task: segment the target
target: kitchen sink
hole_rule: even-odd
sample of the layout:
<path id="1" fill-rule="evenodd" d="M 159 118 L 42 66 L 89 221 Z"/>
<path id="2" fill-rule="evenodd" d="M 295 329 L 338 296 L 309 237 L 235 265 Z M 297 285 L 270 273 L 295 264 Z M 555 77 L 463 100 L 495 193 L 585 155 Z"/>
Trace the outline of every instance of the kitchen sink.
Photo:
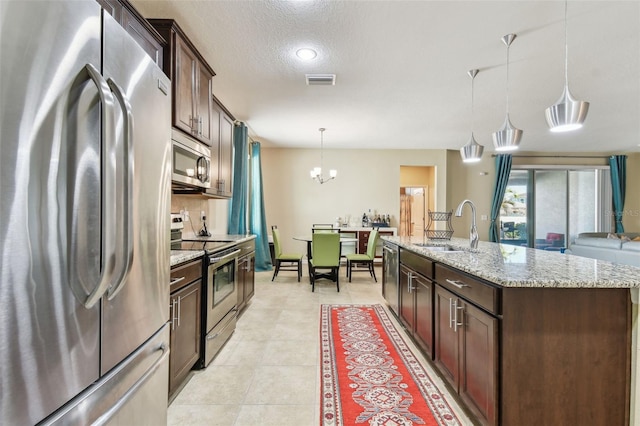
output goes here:
<path id="1" fill-rule="evenodd" d="M 441 246 L 435 246 L 430 244 L 420 243 L 418 244 L 414 244 L 422 248 L 424 248 L 428 250 L 440 252 L 445 253 L 453 253 L 462 252 L 463 250 L 452 247 L 447 245 Z"/>

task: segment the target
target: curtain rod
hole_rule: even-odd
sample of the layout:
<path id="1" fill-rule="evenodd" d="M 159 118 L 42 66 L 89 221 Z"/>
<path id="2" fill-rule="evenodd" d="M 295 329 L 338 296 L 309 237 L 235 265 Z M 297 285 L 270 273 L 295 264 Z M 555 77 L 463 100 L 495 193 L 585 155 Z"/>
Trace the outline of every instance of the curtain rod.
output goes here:
<path id="1" fill-rule="evenodd" d="M 582 156 L 561 155 L 512 155 L 512 158 L 590 158 L 607 159 L 611 157 L 611 155 L 603 156 L 588 156 L 580 155 Z M 495 157 L 499 154 L 492 154 L 492 157 Z M 503 155 L 505 154 L 500 154 Z"/>

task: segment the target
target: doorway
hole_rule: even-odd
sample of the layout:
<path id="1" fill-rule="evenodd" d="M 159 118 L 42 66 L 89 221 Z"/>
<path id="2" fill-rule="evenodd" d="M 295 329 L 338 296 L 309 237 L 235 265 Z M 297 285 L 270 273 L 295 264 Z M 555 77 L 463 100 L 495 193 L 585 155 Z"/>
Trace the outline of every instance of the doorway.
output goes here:
<path id="1" fill-rule="evenodd" d="M 425 220 L 427 208 L 428 192 L 428 188 L 422 187 L 400 187 L 400 223 L 399 236 L 419 236 L 423 235 L 425 227 Z"/>
<path id="2" fill-rule="evenodd" d="M 398 235 L 403 236 L 423 236 L 425 227 L 427 224 L 427 211 L 435 209 L 436 179 L 436 166 L 400 166 L 400 180 L 399 184 L 400 200 L 400 211 L 398 231 Z"/>

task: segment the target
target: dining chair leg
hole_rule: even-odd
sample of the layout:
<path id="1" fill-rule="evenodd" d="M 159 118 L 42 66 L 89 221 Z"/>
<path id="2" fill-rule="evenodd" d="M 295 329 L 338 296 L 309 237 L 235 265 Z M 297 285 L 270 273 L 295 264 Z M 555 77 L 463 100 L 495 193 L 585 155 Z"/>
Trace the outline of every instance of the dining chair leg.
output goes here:
<path id="1" fill-rule="evenodd" d="M 339 285 L 339 268 L 340 267 L 336 268 L 336 274 L 335 272 L 336 278 L 337 292 L 341 291 L 340 290 Z"/>
<path id="2" fill-rule="evenodd" d="M 310 283 L 312 287 L 312 292 L 314 292 L 315 288 L 315 281 L 313 273 L 313 269 L 310 265 L 309 267 L 310 271 L 309 277 L 310 279 Z"/>
<path id="3" fill-rule="evenodd" d="M 373 260 L 370 264 L 370 270 L 375 282 L 377 283 L 377 279 L 375 273 L 374 265 Z"/>
<path id="4" fill-rule="evenodd" d="M 302 260 L 298 260 L 298 264 L 297 262 L 298 268 L 298 282 L 300 282 L 302 275 Z"/>
<path id="5" fill-rule="evenodd" d="M 273 282 L 274 280 L 277 275 L 279 271 L 280 265 L 280 261 L 276 259 L 276 263 L 273 276 L 272 279 Z"/>

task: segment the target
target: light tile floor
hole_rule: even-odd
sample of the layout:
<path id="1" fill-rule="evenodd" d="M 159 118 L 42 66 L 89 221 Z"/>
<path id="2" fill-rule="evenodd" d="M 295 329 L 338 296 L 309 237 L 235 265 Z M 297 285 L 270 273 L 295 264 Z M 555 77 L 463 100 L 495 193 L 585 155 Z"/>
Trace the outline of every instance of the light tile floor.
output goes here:
<path id="1" fill-rule="evenodd" d="M 386 304 L 381 295 L 381 267 L 376 267 L 377 283 L 366 273 L 355 273 L 351 284 L 345 276 L 345 269 L 341 267 L 340 292 L 336 291 L 335 283 L 324 280 L 316 282 L 316 291 L 312 293 L 306 273 L 299 284 L 294 272 L 281 271 L 275 281 L 271 282 L 272 272 L 256 273 L 256 286 L 255 295 L 238 320 L 236 331 L 207 369 L 193 372 L 189 380 L 168 408 L 168 425 L 247 426 L 265 425 L 290 426 L 319 425 L 319 320 L 321 304 Z M 435 383 L 446 396 L 446 388 L 405 334 L 405 339 L 427 370 Z M 464 426 L 472 424 L 450 396 L 448 400 Z"/>

